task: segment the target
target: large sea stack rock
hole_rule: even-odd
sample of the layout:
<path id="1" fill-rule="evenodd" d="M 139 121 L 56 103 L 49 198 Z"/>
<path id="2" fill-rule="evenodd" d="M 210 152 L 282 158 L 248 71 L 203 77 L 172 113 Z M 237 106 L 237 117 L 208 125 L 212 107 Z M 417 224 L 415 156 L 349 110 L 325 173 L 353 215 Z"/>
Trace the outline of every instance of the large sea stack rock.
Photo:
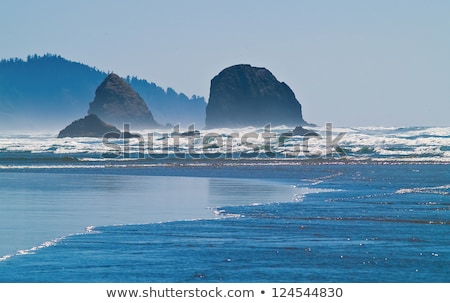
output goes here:
<path id="1" fill-rule="evenodd" d="M 211 80 L 210 94 L 208 104 L 206 108 L 206 128 L 230 127 L 263 126 L 269 123 L 273 126 L 282 125 L 292 126 L 305 125 L 309 124 L 303 121 L 301 105 L 296 98 L 292 90 L 283 82 L 279 82 L 270 71 L 264 68 L 255 67 L 248 65 L 237 65 L 226 68 Z"/>
<path id="2" fill-rule="evenodd" d="M 129 123 L 133 129 L 152 128 L 161 126 L 154 120 L 153 116 L 145 102 L 136 91 L 134 91 L 128 83 L 117 75 L 112 73 L 110 73 L 96 90 L 94 99 L 89 105 L 88 114 L 94 114 L 106 122 L 117 126 L 122 127 L 124 123 Z"/>
<path id="3" fill-rule="evenodd" d="M 59 133 L 58 138 L 71 137 L 97 137 L 101 138 L 108 133 L 115 133 L 119 134 L 122 132 L 115 127 L 106 123 L 93 114 L 92 114 L 80 119 L 73 122 Z"/>

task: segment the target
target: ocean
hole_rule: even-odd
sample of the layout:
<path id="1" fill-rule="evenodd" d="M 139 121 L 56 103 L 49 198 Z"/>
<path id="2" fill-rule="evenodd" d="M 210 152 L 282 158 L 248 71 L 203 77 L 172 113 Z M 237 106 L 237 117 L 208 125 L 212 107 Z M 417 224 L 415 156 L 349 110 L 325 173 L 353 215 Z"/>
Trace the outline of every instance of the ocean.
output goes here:
<path id="1" fill-rule="evenodd" d="M 450 282 L 450 127 L 404 127 L 314 128 L 317 135 L 307 138 L 295 136 L 278 139 L 288 130 L 280 127 L 269 130 L 274 136 L 267 136 L 268 129 L 219 129 L 191 138 L 174 138 L 164 132 L 145 134 L 138 138 L 112 141 L 92 138 L 56 138 L 56 133 L 0 134 L 0 282 L 305 282 Z"/>

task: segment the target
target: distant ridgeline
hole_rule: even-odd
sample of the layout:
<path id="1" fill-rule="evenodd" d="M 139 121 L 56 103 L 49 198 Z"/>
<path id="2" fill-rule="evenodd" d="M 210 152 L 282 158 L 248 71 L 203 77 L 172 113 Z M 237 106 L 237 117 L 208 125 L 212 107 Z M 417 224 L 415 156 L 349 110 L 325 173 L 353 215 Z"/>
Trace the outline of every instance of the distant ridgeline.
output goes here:
<path id="1" fill-rule="evenodd" d="M 0 130 L 59 129 L 67 123 L 85 115 L 91 101 L 99 84 L 106 78 L 108 74 L 97 69 L 80 63 L 69 61 L 57 55 L 47 54 L 43 56 L 28 56 L 26 61 L 17 58 L 0 61 Z M 170 88 L 165 90 L 154 83 L 128 76 L 125 80 L 144 100 L 149 107 L 156 121 L 162 124 L 179 124 L 187 126 L 193 123 L 199 128 L 204 127 L 206 103 L 203 97 L 192 96 L 191 98 Z"/>

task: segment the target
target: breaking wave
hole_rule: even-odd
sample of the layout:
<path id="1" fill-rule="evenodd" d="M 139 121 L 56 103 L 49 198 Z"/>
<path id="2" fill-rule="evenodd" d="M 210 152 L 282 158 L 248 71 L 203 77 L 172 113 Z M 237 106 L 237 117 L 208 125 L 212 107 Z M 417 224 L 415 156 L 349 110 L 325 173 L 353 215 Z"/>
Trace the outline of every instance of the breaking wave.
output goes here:
<path id="1" fill-rule="evenodd" d="M 168 132 L 138 133 L 139 138 L 119 139 L 105 142 L 100 138 L 57 138 L 54 133 L 24 135 L 20 134 L 12 134 L 0 135 L 0 169 L 55 166 L 68 167 L 79 167 L 96 165 L 103 167 L 110 164 L 129 165 L 135 162 L 140 165 L 149 159 L 153 162 L 166 160 L 213 159 L 275 159 L 279 161 L 297 159 L 307 159 L 312 160 L 333 159 L 383 161 L 407 161 L 450 162 L 450 127 L 408 127 L 404 128 L 382 127 L 332 128 L 332 130 L 322 127 L 310 128 L 316 135 L 309 137 L 288 134 L 292 130 L 285 127 L 279 127 L 268 130 L 263 128 L 219 129 L 204 130 L 192 136 L 176 136 Z"/>
<path id="2" fill-rule="evenodd" d="M 49 247 L 57 245 L 60 242 L 67 238 L 67 236 L 56 237 L 55 239 L 46 241 L 36 246 L 32 247 L 28 249 L 22 249 L 15 252 L 15 253 L 3 256 L 0 257 L 0 262 L 7 260 L 15 256 L 27 255 L 34 254 L 38 251 Z M 69 236 L 85 234 L 93 233 L 97 233 L 99 232 L 95 230 L 95 226 L 87 226 L 84 233 L 78 233 L 69 235 Z"/>

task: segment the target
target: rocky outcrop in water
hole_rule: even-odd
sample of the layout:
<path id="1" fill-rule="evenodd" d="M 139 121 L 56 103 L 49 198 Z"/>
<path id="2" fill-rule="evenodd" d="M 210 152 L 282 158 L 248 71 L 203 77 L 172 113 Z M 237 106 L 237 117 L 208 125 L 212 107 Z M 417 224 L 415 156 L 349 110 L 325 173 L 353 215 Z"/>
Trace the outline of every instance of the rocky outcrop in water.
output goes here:
<path id="1" fill-rule="evenodd" d="M 93 67 L 80 63 L 68 60 L 58 55 L 46 54 L 42 56 L 30 55 L 24 60 L 18 58 L 0 59 L 0 130 L 26 131 L 41 129 L 51 130 L 58 129 L 79 118 L 84 117 L 99 85 L 108 75 L 108 74 Z M 124 80 L 144 99 L 154 118 L 158 123 L 175 125 L 179 124 L 184 127 L 194 124 L 198 128 L 204 128 L 206 103 L 204 98 L 196 95 L 190 97 L 169 87 L 165 89 L 152 82 L 132 76 L 121 75 Z M 115 125 L 121 129 L 123 125 Z"/>
<path id="2" fill-rule="evenodd" d="M 269 123 L 273 126 L 282 125 L 292 126 L 307 125 L 309 124 L 303 120 L 301 105 L 296 98 L 292 90 L 283 82 L 279 82 L 270 71 L 264 68 L 249 66 L 251 65 L 236 65 L 225 69 L 212 79 L 211 83 L 209 100 L 206 110 L 206 128 L 228 127 L 263 126 Z"/>
<path id="3" fill-rule="evenodd" d="M 111 72 L 96 90 L 94 99 L 89 105 L 88 114 L 94 114 L 106 122 L 120 127 L 124 124 L 130 124 L 132 128 L 136 129 L 143 128 L 156 128 L 161 126 L 154 120 L 153 116 L 145 102 L 136 91 L 134 91 L 128 83 L 117 75 L 112 73 Z"/>
<path id="4" fill-rule="evenodd" d="M 120 130 L 113 126 L 106 123 L 96 116 L 97 115 L 92 114 L 73 122 L 65 128 L 59 133 L 58 138 L 71 137 L 102 137 L 108 133 L 116 133 L 119 135 L 121 134 Z"/>

